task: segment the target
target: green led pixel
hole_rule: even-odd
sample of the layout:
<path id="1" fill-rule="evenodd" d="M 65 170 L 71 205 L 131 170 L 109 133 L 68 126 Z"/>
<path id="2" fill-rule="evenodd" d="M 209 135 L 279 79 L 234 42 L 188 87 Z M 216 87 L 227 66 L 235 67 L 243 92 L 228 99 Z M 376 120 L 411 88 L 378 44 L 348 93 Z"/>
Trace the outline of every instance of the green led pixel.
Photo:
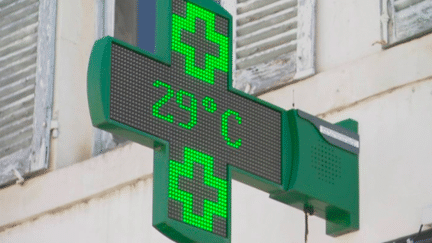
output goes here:
<path id="1" fill-rule="evenodd" d="M 172 50 L 186 55 L 185 73 L 210 84 L 214 84 L 215 72 L 215 68 L 228 73 L 228 48 L 229 38 L 216 32 L 215 31 L 215 14 L 193 4 L 188 1 L 186 12 L 186 19 L 173 13 L 172 32 Z M 205 55 L 205 69 L 195 66 L 195 48 L 186 44 L 181 41 L 181 33 L 183 29 L 195 34 L 195 22 L 196 18 L 200 18 L 206 22 L 206 39 L 219 45 L 219 57 L 208 54 Z"/>
<path id="2" fill-rule="evenodd" d="M 183 221 L 186 223 L 208 231 L 213 231 L 213 216 L 216 215 L 227 219 L 227 181 L 214 176 L 214 161 L 213 157 L 195 150 L 191 148 L 185 147 L 184 154 L 184 161 L 183 163 L 170 160 L 169 165 L 169 198 L 183 202 Z M 209 186 L 217 189 L 218 193 L 218 198 L 217 202 L 210 201 L 205 199 L 204 202 L 204 211 L 203 216 L 197 215 L 193 213 L 193 196 L 191 193 L 183 191 L 179 189 L 179 177 L 182 176 L 191 179 L 193 178 L 193 167 L 194 163 L 198 163 L 204 165 L 204 183 Z"/>
<path id="3" fill-rule="evenodd" d="M 238 124 L 242 124 L 242 120 L 240 116 L 239 117 L 239 113 L 229 109 L 222 115 L 222 120 L 221 125 L 222 125 L 221 129 L 221 133 L 225 140 L 227 141 L 227 145 L 232 146 L 230 147 L 238 148 L 240 147 L 242 143 L 241 138 L 238 139 L 234 142 L 229 138 L 228 133 L 228 117 L 231 115 L 235 115 L 235 119 L 237 120 Z"/>
<path id="4" fill-rule="evenodd" d="M 153 84 L 153 86 L 158 88 L 161 86 L 167 88 L 167 94 L 165 95 L 160 99 L 153 105 L 153 116 L 157 117 L 164 120 L 172 123 L 173 121 L 173 116 L 169 114 L 165 115 L 167 116 L 162 115 L 159 113 L 159 109 L 166 103 L 174 96 L 174 92 L 171 88 L 171 85 L 164 83 L 159 80 L 156 80 Z"/>
<path id="5" fill-rule="evenodd" d="M 214 113 L 217 109 L 217 105 L 214 101 L 214 99 L 207 96 L 203 99 L 202 104 L 207 112 L 212 113 Z"/>
<path id="6" fill-rule="evenodd" d="M 190 112 L 190 120 L 187 124 L 181 123 L 178 125 L 189 130 L 196 125 L 197 121 L 197 101 L 194 97 L 194 95 L 190 93 L 183 90 L 179 90 L 176 95 L 177 99 L 176 98 L 178 105 L 179 103 L 179 107 L 185 110 Z M 190 97 L 190 106 L 188 106 L 184 105 L 183 101 L 183 97 L 186 96 Z"/>

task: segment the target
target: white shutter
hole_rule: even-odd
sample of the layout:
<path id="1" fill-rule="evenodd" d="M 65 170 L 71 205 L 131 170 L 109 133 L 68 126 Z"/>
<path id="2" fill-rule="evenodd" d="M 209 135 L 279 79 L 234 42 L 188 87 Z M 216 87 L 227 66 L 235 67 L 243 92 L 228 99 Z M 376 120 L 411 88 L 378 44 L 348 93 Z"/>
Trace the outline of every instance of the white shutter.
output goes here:
<path id="1" fill-rule="evenodd" d="M 2 0 L 0 4 L 0 186 L 10 183 L 17 179 L 16 172 L 24 176 L 48 167 L 47 155 L 49 146 L 49 128 L 51 115 L 52 87 L 54 68 L 55 9 L 57 1 L 47 0 Z"/>
<path id="2" fill-rule="evenodd" d="M 235 57 L 235 87 L 251 94 L 258 94 L 288 83 L 296 79 L 302 79 L 314 74 L 314 49 L 315 1 L 303 0 L 237 0 L 235 23 L 235 39 L 234 43 Z"/>
<path id="3" fill-rule="evenodd" d="M 383 0 L 382 5 L 382 10 L 383 38 L 389 43 L 384 47 L 389 47 L 396 44 L 410 40 L 414 38 L 419 37 L 432 31 L 432 0 Z"/>

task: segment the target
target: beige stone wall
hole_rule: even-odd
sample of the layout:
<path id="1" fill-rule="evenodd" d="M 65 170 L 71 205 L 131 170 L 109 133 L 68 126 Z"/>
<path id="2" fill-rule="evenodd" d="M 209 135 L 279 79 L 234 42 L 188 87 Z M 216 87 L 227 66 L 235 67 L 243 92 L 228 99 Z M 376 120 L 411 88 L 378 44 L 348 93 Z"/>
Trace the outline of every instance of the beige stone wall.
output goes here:
<path id="1" fill-rule="evenodd" d="M 52 139 L 52 145 L 50 161 L 53 168 L 61 168 L 90 158 L 92 145 L 93 133 L 90 118 L 87 99 L 87 68 L 92 46 L 96 38 L 96 15 L 97 11 L 95 1 L 91 0 L 80 0 L 76 1 L 66 0 L 58 0 L 57 13 L 57 22 L 55 68 L 53 119 L 58 121 L 59 125 L 59 134 L 57 138 Z"/>

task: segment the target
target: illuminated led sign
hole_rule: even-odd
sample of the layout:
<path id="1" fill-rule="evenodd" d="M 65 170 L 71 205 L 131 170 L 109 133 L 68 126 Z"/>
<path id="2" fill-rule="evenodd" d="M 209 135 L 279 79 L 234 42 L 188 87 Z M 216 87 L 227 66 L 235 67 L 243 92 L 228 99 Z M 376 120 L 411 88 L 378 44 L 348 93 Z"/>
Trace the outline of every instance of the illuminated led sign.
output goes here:
<path id="1" fill-rule="evenodd" d="M 158 0 L 156 47 L 156 54 L 150 53 L 111 37 L 105 37 L 95 43 L 90 59 L 88 75 L 88 90 L 90 110 L 94 126 L 126 137 L 132 140 L 155 149 L 154 178 L 153 225 L 167 236 L 179 242 L 230 242 L 230 215 L 231 179 L 235 179 L 270 193 L 272 198 L 297 207 L 293 200 L 293 195 L 289 188 L 295 189 L 295 183 L 291 180 L 298 158 L 295 154 L 299 148 L 297 126 L 304 121 L 310 130 L 329 147 L 335 147 L 357 160 L 358 147 L 321 133 L 316 125 L 323 125 L 328 134 L 340 134 L 358 142 L 358 135 L 345 129 L 314 118 L 300 118 L 301 112 L 285 110 L 233 89 L 231 84 L 232 18 L 225 10 L 211 0 Z M 337 206 L 334 212 L 352 214 L 350 206 Z M 342 229 L 356 229 L 355 222 L 348 222 Z M 325 211 L 317 208 L 318 216 L 326 215 Z M 306 196 L 303 203 L 313 207 Z"/>

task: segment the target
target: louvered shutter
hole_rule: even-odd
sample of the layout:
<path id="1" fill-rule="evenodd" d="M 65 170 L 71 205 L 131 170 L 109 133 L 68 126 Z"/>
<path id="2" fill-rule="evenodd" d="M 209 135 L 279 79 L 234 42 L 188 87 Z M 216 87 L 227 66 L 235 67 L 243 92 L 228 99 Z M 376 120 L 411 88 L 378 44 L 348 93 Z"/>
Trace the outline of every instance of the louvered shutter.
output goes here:
<path id="1" fill-rule="evenodd" d="M 54 51 L 56 0 L 1 0 L 0 5 L 0 186 L 6 185 L 16 180 L 21 176 L 26 176 L 46 168 L 48 164 L 49 135 L 52 101 L 52 88 L 54 73 Z"/>
<path id="2" fill-rule="evenodd" d="M 298 79 L 309 77 L 315 73 L 314 62 L 315 17 L 315 1 L 311 0 L 237 0 L 236 11 L 233 15 L 236 26 L 234 46 L 235 54 L 235 87 L 251 94 L 259 94 Z M 221 5 L 228 5 L 230 0 L 224 0 Z"/>
<path id="3" fill-rule="evenodd" d="M 386 48 L 396 44 L 410 40 L 413 38 L 419 37 L 425 34 L 432 32 L 432 0 L 381 0 L 382 17 L 381 15 L 383 39 L 387 42 Z"/>

